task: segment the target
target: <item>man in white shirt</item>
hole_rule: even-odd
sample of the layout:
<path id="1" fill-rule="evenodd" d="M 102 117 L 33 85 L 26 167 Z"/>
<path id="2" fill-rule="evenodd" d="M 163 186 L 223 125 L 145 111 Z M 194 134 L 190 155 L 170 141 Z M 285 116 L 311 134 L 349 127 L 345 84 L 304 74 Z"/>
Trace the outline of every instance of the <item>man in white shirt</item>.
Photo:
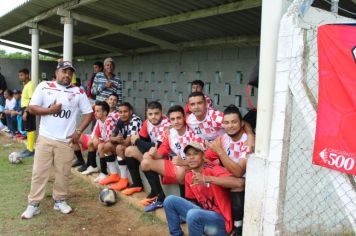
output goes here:
<path id="1" fill-rule="evenodd" d="M 33 95 L 29 105 L 29 110 L 32 114 L 41 116 L 39 132 L 39 136 L 37 140 L 32 174 L 31 189 L 27 199 L 29 203 L 27 209 L 21 216 L 22 219 L 29 219 L 40 213 L 39 204 L 44 197 L 46 185 L 48 181 L 51 169 L 53 168 L 55 179 L 53 186 L 54 209 L 66 214 L 70 213 L 72 209 L 65 201 L 68 195 L 68 183 L 73 157 L 73 150 L 70 143 L 77 143 L 82 132 L 88 125 L 92 118 L 92 109 L 88 99 L 84 91 L 77 87 L 71 86 L 71 80 L 75 70 L 70 61 L 60 61 L 56 70 L 56 80 L 48 82 L 46 81 L 40 83 L 37 87 Z M 83 115 L 82 121 L 76 129 L 76 121 L 79 110 Z"/>

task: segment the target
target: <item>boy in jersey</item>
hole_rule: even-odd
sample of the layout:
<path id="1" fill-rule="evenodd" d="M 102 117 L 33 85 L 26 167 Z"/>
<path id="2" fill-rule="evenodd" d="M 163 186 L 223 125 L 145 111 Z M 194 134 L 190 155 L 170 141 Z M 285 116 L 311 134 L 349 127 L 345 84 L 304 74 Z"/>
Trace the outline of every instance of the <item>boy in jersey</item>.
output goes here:
<path id="1" fill-rule="evenodd" d="M 190 142 L 184 149 L 190 171 L 186 172 L 185 177 L 185 195 L 188 200 L 172 195 L 167 197 L 164 202 L 164 207 L 169 228 L 170 235 L 184 235 L 180 225 L 181 220 L 185 220 L 188 227 L 189 235 L 226 235 L 232 230 L 231 207 L 229 192 L 226 188 L 230 188 L 243 189 L 245 182 L 243 178 L 238 178 L 234 177 L 224 168 L 218 165 L 211 163 L 205 163 L 204 149 L 200 143 Z"/>
<path id="2" fill-rule="evenodd" d="M 211 160 L 218 158 L 224 167 L 237 178 L 244 178 L 246 171 L 247 156 L 250 152 L 248 146 L 244 145 L 247 140 L 247 135 L 243 129 L 244 125 L 239 109 L 233 105 L 229 105 L 224 112 L 224 122 L 223 126 L 226 132 L 226 133 L 219 137 L 209 145 L 209 149 L 206 153 L 206 157 Z M 234 221 L 234 226 L 233 235 L 242 235 L 242 230 L 244 207 L 244 190 L 239 192 L 239 189 L 231 189 L 230 194 L 232 205 L 232 217 Z"/>
<path id="3" fill-rule="evenodd" d="M 191 84 L 191 92 L 202 92 L 203 94 L 204 86 L 204 82 L 201 80 L 194 80 Z M 211 98 L 207 95 L 205 95 L 206 103 L 209 109 L 214 109 L 213 104 L 213 102 Z M 190 114 L 191 112 L 189 108 L 189 102 L 187 102 L 184 108 L 184 110 L 186 114 Z"/>
<path id="4" fill-rule="evenodd" d="M 139 171 L 139 166 L 145 152 L 149 151 L 151 147 L 155 146 L 159 147 L 163 140 L 170 125 L 168 118 L 162 115 L 162 106 L 158 101 L 153 101 L 147 104 L 147 117 L 138 135 L 131 136 L 131 143 L 137 146 L 131 146 L 126 148 L 125 153 L 128 168 L 133 181 L 133 184 L 123 191 L 123 194 L 128 195 L 142 191 L 142 182 Z M 146 212 L 154 210 L 161 207 L 165 197 L 158 174 L 152 171 L 145 171 L 144 173 L 151 187 L 151 192 L 141 203 L 146 206 L 145 210 Z"/>
<path id="5" fill-rule="evenodd" d="M 36 145 L 31 184 L 31 189 L 28 198 L 29 203 L 27 209 L 21 216 L 22 219 L 29 219 L 40 213 L 39 204 L 44 197 L 45 193 L 45 188 L 49 178 L 51 170 L 53 169 L 55 178 L 53 185 L 53 198 L 55 202 L 54 209 L 66 214 L 70 213 L 73 209 L 65 202 L 68 195 L 68 183 L 71 170 L 71 165 L 73 158 L 73 150 L 70 143 L 77 143 L 81 133 L 88 125 L 92 118 L 92 109 L 88 99 L 84 92 L 77 87 L 71 86 L 71 81 L 74 69 L 70 61 L 63 61 L 58 63 L 56 74 L 56 81 L 50 82 L 45 81 L 40 83 L 36 89 L 29 104 L 29 112 L 35 115 L 41 115 L 39 134 Z M 79 111 L 84 114 L 81 122 L 76 129 L 76 120 Z"/>
<path id="6" fill-rule="evenodd" d="M 82 145 L 83 149 L 88 148 L 87 169 L 81 173 L 84 175 L 88 175 L 94 173 L 99 172 L 99 168 L 97 167 L 96 158 L 96 153 L 98 149 L 99 144 L 104 142 L 109 134 L 108 135 L 107 128 L 108 116 L 110 109 L 109 105 L 104 101 L 96 101 L 94 110 L 95 109 L 94 113 L 97 120 L 95 127 L 93 131 L 92 135 L 85 135 L 85 134 L 81 136 Z M 105 167 L 100 161 L 101 167 L 101 171 L 105 173 L 107 168 L 105 162 Z"/>
<path id="7" fill-rule="evenodd" d="M 141 164 L 141 168 L 143 171 L 147 171 L 151 170 L 156 172 L 162 176 L 162 184 L 173 184 L 180 183 L 180 193 L 183 198 L 184 196 L 184 177 L 187 165 L 187 161 L 185 159 L 185 154 L 183 151 L 185 147 L 188 143 L 193 141 L 198 142 L 205 146 L 204 140 L 199 137 L 191 130 L 187 126 L 185 122 L 185 116 L 184 109 L 178 105 L 170 107 L 167 114 L 170 120 L 171 128 L 158 149 L 154 147 L 144 154 Z M 173 158 L 168 159 L 169 155 Z"/>
<path id="8" fill-rule="evenodd" d="M 120 118 L 118 121 L 110 139 L 104 143 L 99 144 L 98 150 L 100 158 L 106 160 L 108 168 L 110 172 L 109 176 L 99 181 L 99 184 L 104 185 L 112 183 L 116 183 L 110 187 L 117 191 L 127 188 L 128 184 L 128 172 L 126 162 L 124 158 L 125 148 L 131 145 L 131 136 L 137 134 L 141 128 L 142 122 L 141 118 L 133 114 L 133 109 L 130 103 L 124 102 L 119 105 L 119 112 Z M 118 174 L 115 161 L 118 160 L 120 175 Z"/>

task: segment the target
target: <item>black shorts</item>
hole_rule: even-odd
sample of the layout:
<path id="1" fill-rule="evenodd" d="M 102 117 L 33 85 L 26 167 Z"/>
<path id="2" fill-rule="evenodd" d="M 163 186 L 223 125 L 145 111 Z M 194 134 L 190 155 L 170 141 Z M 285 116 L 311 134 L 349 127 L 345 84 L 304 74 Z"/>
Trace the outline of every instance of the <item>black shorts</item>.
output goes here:
<path id="1" fill-rule="evenodd" d="M 146 152 L 147 152 L 151 149 L 150 148 L 155 146 L 155 143 L 151 142 L 148 142 L 141 138 L 137 139 L 135 143 L 140 152 L 143 154 Z M 158 147 L 160 146 L 161 142 L 158 142 Z"/>
<path id="2" fill-rule="evenodd" d="M 25 131 L 29 132 L 37 130 L 36 129 L 36 116 L 28 112 L 27 113 L 27 117 L 26 121 L 23 121 L 23 126 Z M 26 112 L 25 110 L 24 112 Z"/>

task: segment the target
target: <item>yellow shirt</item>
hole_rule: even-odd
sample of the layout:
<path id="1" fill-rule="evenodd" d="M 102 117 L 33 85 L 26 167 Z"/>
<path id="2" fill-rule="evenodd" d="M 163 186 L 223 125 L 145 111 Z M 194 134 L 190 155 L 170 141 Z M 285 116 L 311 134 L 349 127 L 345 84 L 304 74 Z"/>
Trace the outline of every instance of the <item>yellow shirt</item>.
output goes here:
<path id="1" fill-rule="evenodd" d="M 35 86 L 34 84 L 31 80 L 25 84 L 21 95 L 21 107 L 28 107 L 30 100 L 34 92 L 35 88 Z"/>

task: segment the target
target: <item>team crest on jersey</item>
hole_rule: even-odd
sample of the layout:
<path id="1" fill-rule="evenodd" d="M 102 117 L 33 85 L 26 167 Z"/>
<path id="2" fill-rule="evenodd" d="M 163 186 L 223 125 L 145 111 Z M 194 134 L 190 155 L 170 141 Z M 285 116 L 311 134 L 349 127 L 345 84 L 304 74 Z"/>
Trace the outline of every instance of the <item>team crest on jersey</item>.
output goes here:
<path id="1" fill-rule="evenodd" d="M 70 94 L 69 94 L 67 98 L 69 102 L 71 102 L 73 98 L 74 98 L 76 94 L 74 93 Z"/>

